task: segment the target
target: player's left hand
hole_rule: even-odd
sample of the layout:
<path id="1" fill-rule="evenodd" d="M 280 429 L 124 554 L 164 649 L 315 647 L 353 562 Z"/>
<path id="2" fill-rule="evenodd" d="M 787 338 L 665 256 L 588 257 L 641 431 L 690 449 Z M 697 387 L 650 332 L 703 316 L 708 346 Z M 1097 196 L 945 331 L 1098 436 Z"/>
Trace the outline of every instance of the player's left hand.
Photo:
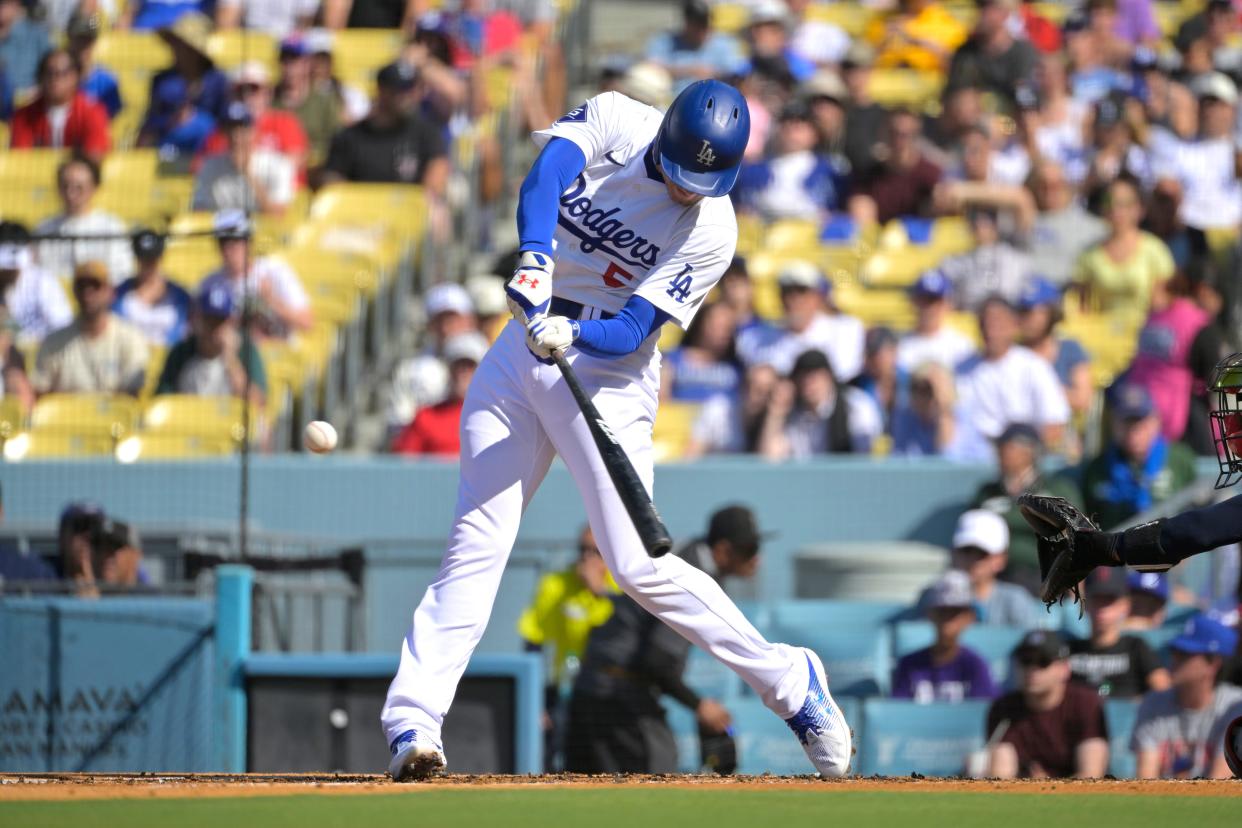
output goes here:
<path id="1" fill-rule="evenodd" d="M 553 351 L 564 351 L 576 339 L 578 332 L 577 322 L 562 316 L 542 316 L 534 319 L 527 326 L 526 342 L 529 349 L 539 358 L 546 359 L 550 357 Z"/>
<path id="2" fill-rule="evenodd" d="M 526 251 L 521 254 L 517 268 L 505 288 L 508 304 L 514 319 L 524 326 L 536 318 L 547 314 L 549 309 L 552 296 L 552 279 L 554 263 L 551 257 L 532 251 Z"/>

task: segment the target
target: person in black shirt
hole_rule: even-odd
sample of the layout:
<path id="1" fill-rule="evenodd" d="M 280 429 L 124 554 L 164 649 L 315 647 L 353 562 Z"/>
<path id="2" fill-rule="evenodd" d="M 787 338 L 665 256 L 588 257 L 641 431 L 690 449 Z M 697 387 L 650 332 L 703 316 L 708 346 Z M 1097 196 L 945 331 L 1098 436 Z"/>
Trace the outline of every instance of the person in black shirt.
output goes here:
<path id="1" fill-rule="evenodd" d="M 1097 689 L 1100 695 L 1109 698 L 1135 698 L 1150 690 L 1165 690 L 1169 685 L 1169 675 L 1147 643 L 1138 637 L 1121 634 L 1130 604 L 1128 579 L 1124 569 L 1098 569 L 1087 579 L 1086 592 L 1087 609 L 1091 624 L 1091 638 L 1070 642 L 1070 666 L 1073 679 Z"/>
<path id="2" fill-rule="evenodd" d="M 729 735 L 731 720 L 728 710 L 716 700 L 701 697 L 682 680 L 691 644 L 625 594 L 614 596 L 614 613 L 608 621 L 591 632 L 570 701 L 565 764 L 566 771 L 581 773 L 668 773 L 677 771 L 676 743 L 659 700 L 664 694 L 696 713 L 702 746 Z M 712 514 L 706 536 L 682 547 L 674 553 L 718 580 L 731 576 L 750 578 L 756 573 L 761 538 L 752 512 L 744 506 L 728 506 Z M 732 772 L 727 759 L 715 768 L 722 773 Z M 721 753 L 732 752 L 731 739 L 728 746 Z"/>
<path id="3" fill-rule="evenodd" d="M 450 172 L 442 133 L 413 109 L 413 102 L 417 99 L 418 73 L 412 66 L 397 62 L 384 67 L 377 73 L 377 93 L 368 117 L 355 125 L 345 128 L 333 137 L 322 175 L 322 183 L 341 181 L 420 184 L 433 196 L 442 196 Z"/>
<path id="4" fill-rule="evenodd" d="M 881 135 L 888 121 L 889 111 L 872 98 L 869 87 L 875 53 L 867 43 L 855 42 L 847 53 L 842 63 L 842 75 L 848 94 L 844 142 L 844 153 L 855 175 L 864 175 L 881 162 L 877 154 L 882 142 Z"/>
<path id="5" fill-rule="evenodd" d="M 1009 25 L 1009 18 L 1017 4 L 1011 0 L 979 0 L 979 17 L 974 33 L 954 54 L 950 63 L 946 88 L 956 89 L 966 86 L 977 87 L 996 96 L 1002 104 L 1012 108 L 1015 90 L 1032 82 L 1038 55 L 1030 41 L 1015 39 Z"/>

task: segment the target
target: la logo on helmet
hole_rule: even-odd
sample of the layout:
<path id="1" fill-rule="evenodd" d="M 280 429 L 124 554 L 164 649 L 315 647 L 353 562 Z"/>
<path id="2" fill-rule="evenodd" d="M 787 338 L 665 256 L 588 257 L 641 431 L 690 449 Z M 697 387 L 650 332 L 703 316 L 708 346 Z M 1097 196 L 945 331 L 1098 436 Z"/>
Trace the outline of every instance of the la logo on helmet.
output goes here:
<path id="1" fill-rule="evenodd" d="M 696 161 L 701 164 L 708 167 L 714 164 L 717 157 L 708 140 L 704 139 L 701 148 L 696 157 Z"/>

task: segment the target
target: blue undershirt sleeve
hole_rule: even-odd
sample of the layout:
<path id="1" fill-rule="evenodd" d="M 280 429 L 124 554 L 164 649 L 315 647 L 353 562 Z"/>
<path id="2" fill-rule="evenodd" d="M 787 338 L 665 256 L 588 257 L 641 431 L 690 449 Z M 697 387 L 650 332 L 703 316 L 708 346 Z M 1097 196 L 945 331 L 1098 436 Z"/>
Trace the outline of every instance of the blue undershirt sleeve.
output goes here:
<path id="1" fill-rule="evenodd" d="M 634 352 L 646 338 L 671 318 L 670 314 L 658 309 L 647 300 L 634 294 L 621 311 L 611 319 L 578 321 L 578 334 L 574 344 L 578 349 L 592 356 L 604 358 L 617 358 Z"/>
<path id="2" fill-rule="evenodd" d="M 582 150 L 570 140 L 554 137 L 546 144 L 533 164 L 522 184 L 517 210 L 517 224 L 521 250 L 538 252 L 551 256 L 553 234 L 555 230 L 558 211 L 558 198 L 585 168 L 586 160 Z"/>

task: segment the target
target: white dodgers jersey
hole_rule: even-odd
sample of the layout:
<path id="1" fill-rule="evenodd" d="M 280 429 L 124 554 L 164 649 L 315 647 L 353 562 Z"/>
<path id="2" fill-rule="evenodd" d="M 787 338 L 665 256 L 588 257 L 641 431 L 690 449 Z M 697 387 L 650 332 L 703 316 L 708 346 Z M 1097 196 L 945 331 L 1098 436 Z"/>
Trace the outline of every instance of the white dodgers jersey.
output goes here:
<path id="1" fill-rule="evenodd" d="M 554 295 L 611 313 L 618 312 L 635 292 L 685 328 L 731 261 L 736 247 L 737 224 L 729 197 L 705 198 L 686 208 L 671 201 L 652 148 L 663 116 L 659 111 L 613 91 L 591 99 L 532 137 L 541 146 L 554 137 L 570 140 L 580 148 L 586 159 L 586 168 L 560 196 L 554 241 Z"/>

